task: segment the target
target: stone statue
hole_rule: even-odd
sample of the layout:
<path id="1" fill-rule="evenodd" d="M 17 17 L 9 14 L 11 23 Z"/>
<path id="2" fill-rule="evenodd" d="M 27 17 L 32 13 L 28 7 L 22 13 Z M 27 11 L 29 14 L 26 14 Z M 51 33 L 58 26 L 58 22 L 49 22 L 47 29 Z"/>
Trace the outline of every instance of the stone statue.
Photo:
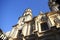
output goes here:
<path id="1" fill-rule="evenodd" d="M 48 4 L 51 11 L 59 11 L 60 9 L 60 1 L 58 0 L 49 0 Z"/>

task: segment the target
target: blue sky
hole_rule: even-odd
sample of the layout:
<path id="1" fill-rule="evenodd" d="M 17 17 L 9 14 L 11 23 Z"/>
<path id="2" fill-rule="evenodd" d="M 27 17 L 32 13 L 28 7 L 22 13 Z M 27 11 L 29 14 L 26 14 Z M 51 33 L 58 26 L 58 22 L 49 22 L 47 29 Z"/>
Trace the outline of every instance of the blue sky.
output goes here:
<path id="1" fill-rule="evenodd" d="M 11 31 L 12 30 L 12 26 L 16 24 L 18 22 L 18 18 L 21 16 L 22 16 L 23 13 L 26 8 L 31 8 L 32 10 L 32 12 L 33 16 L 37 16 L 41 10 L 42 11 L 45 13 L 45 12 L 49 12 L 50 11 L 48 5 L 48 0 L 0 0 L 0 27 L 3 31 L 4 32 Z"/>

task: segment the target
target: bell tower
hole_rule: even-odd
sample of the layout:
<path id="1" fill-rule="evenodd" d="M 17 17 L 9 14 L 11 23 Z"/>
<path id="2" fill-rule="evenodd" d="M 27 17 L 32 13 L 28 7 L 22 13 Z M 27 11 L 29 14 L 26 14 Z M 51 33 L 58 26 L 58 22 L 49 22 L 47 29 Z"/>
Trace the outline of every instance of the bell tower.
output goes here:
<path id="1" fill-rule="evenodd" d="M 29 7 L 28 9 L 26 9 L 23 15 L 25 19 L 23 20 L 26 21 L 30 21 L 32 18 L 32 11 Z"/>

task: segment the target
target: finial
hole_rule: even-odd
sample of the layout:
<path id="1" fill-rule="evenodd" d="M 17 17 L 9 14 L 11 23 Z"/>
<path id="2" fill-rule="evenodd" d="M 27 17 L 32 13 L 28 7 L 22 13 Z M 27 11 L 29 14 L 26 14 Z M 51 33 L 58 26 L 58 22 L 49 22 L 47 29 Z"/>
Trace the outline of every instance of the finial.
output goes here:
<path id="1" fill-rule="evenodd" d="M 33 11 L 29 8 L 24 11 L 28 12 L 32 12 Z"/>
<path id="2" fill-rule="evenodd" d="M 44 14 L 41 10 L 40 13 L 40 14 Z"/>

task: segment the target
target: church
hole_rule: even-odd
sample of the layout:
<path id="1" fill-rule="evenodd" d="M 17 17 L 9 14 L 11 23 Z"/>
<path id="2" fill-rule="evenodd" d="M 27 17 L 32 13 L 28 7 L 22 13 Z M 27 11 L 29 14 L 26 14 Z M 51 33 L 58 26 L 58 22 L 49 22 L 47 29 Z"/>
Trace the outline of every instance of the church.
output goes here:
<path id="1" fill-rule="evenodd" d="M 49 0 L 48 4 L 51 11 L 52 12 L 43 13 L 42 11 L 38 14 L 40 15 L 38 15 L 34 17 L 33 18 L 32 11 L 30 8 L 25 9 L 25 12 L 24 10 L 23 15 L 18 18 L 18 20 L 17 24 L 16 24 L 12 26 L 13 28 L 10 32 L 8 36 L 7 37 L 8 40 L 60 40 L 60 1 L 58 0 Z"/>

